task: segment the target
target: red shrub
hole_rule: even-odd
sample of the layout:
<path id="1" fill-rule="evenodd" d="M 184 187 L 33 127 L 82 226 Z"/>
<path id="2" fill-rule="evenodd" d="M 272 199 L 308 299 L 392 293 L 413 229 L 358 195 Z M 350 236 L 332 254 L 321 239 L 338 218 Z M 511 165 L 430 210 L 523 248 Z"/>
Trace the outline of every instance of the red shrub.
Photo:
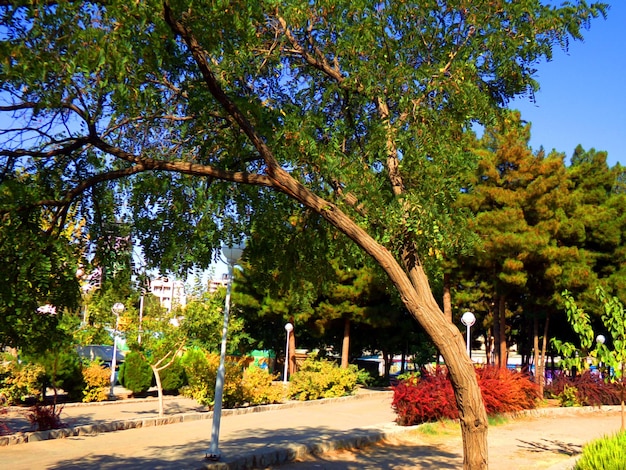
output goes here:
<path id="1" fill-rule="evenodd" d="M 574 387 L 576 390 L 576 401 L 578 405 L 585 406 L 615 405 L 620 403 L 620 395 L 619 384 L 604 381 L 598 373 L 588 370 L 572 378 L 562 373 L 556 375 L 553 379 L 551 384 L 546 387 L 546 392 L 548 396 L 555 397 L 559 397 L 564 391 L 565 386 Z"/>
<path id="2" fill-rule="evenodd" d="M 392 406 L 397 415 L 397 423 L 405 426 L 434 421 L 444 418 L 454 419 L 458 417 L 458 413 L 451 384 L 447 376 L 447 370 L 439 367 L 431 374 L 425 374 L 417 381 L 401 381 L 394 388 L 394 395 Z"/>
<path id="3" fill-rule="evenodd" d="M 458 413 L 452 387 L 447 372 L 446 368 L 437 368 L 433 374 L 426 374 L 417 382 L 401 381 L 394 389 L 394 397 L 392 405 L 397 415 L 396 422 L 401 425 L 412 425 L 444 419 L 458 419 Z M 476 371 L 487 413 L 491 415 L 534 408 L 539 397 L 536 385 L 530 381 L 526 375 L 505 369 L 499 369 L 491 367 L 480 367 Z"/>
<path id="4" fill-rule="evenodd" d="M 0 403 L 0 436 L 11 434 L 11 430 L 3 420 L 2 416 L 7 414 L 7 412 L 6 408 L 4 408 L 2 403 Z"/>
<path id="5" fill-rule="evenodd" d="M 63 407 L 63 406 L 57 408 L 56 404 L 48 405 L 37 404 L 30 409 L 31 412 L 28 416 L 30 423 L 34 426 L 36 430 L 40 431 L 56 429 L 59 429 L 65 426 L 60 417 Z"/>
<path id="6" fill-rule="evenodd" d="M 531 381 L 527 375 L 514 371 L 493 367 L 481 367 L 476 370 L 481 391 L 487 414 L 491 415 L 514 412 L 529 409 L 535 408 L 537 401 L 540 397 L 537 385 Z"/>

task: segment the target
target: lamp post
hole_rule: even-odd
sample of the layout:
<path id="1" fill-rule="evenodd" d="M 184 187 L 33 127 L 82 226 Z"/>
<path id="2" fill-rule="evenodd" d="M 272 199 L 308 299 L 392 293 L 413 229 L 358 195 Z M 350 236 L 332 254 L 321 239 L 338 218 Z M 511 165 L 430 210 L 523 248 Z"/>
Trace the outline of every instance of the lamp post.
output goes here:
<path id="1" fill-rule="evenodd" d="M 110 391 L 110 397 L 114 397 L 114 388 L 116 380 L 116 366 L 117 344 L 116 340 L 119 323 L 119 315 L 123 312 L 125 308 L 124 304 L 118 302 L 113 305 L 112 311 L 116 317 L 116 320 L 113 338 L 113 348 L 111 366 Z"/>
<path id="2" fill-rule="evenodd" d="M 219 451 L 219 436 L 221 420 L 222 403 L 225 377 L 225 364 L 226 348 L 228 328 L 231 290 L 234 265 L 238 263 L 243 252 L 243 244 L 233 246 L 222 246 L 222 253 L 227 262 L 228 268 L 228 273 L 227 290 L 224 310 L 221 346 L 220 361 L 217 373 L 215 388 L 215 402 L 213 412 L 212 430 L 209 450 L 205 457 L 210 460 L 219 460 L 220 456 Z"/>
<path id="3" fill-rule="evenodd" d="M 290 333 L 294 330 L 293 324 L 289 323 L 285 324 L 286 336 L 286 346 L 285 359 L 284 372 L 283 381 L 285 385 L 288 381 L 289 359 L 289 345 Z"/>
<path id="4" fill-rule="evenodd" d="M 470 333 L 471 327 L 475 322 L 476 319 L 474 313 L 468 311 L 463 314 L 461 318 L 461 322 L 466 326 L 466 342 L 467 354 L 471 359 L 470 337 Z"/>
<path id="5" fill-rule="evenodd" d="M 596 338 L 596 342 L 597 342 L 599 346 L 601 346 L 605 344 L 606 340 L 605 336 L 601 334 L 598 334 Z M 599 372 L 601 377 L 602 377 L 603 367 L 603 365 L 601 361 L 599 361 L 598 366 Z"/>

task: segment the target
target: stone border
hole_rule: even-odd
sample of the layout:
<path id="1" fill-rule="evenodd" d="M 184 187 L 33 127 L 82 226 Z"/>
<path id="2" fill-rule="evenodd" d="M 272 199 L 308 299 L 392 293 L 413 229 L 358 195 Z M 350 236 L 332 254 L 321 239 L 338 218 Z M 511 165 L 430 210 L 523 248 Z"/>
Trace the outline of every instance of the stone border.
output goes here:
<path id="1" fill-rule="evenodd" d="M 265 451 L 261 450 L 237 457 L 217 462 L 207 462 L 199 468 L 206 470 L 248 470 L 254 468 L 265 468 L 271 465 L 279 465 L 296 460 L 307 455 L 318 455 L 328 452 L 341 449 L 359 449 L 379 442 L 386 439 L 406 433 L 412 432 L 421 425 L 404 427 L 395 425 L 386 425 L 382 427 L 374 427 L 369 430 L 356 430 L 351 436 L 339 439 L 312 439 L 308 442 L 288 444 L 281 448 Z"/>

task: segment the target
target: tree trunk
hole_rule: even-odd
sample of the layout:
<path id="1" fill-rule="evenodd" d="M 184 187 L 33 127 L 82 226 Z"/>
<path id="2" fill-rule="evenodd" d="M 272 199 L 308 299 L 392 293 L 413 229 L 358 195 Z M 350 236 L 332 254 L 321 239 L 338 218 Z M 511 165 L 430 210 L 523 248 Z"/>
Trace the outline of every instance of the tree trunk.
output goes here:
<path id="1" fill-rule="evenodd" d="M 487 329 L 486 334 L 485 348 L 486 360 L 486 365 L 493 365 L 493 351 L 494 337 L 492 333 L 493 331 L 493 326 Z"/>
<path id="2" fill-rule="evenodd" d="M 501 295 L 499 298 L 498 315 L 499 313 L 499 342 L 498 346 L 499 352 L 499 356 L 500 360 L 498 366 L 501 368 L 506 368 L 508 361 L 508 351 L 506 337 L 506 305 L 505 296 Z"/>
<path id="3" fill-rule="evenodd" d="M 539 335 L 538 329 L 539 331 L 539 324 L 538 326 L 539 321 L 537 316 L 535 315 L 533 319 L 533 347 L 534 379 L 535 383 L 541 388 L 540 382 L 539 375 Z"/>
<path id="4" fill-rule="evenodd" d="M 545 385 L 545 371 L 547 348 L 547 343 L 549 326 L 549 322 L 550 316 L 547 312 L 544 327 L 544 329 L 541 350 L 539 360 L 538 368 L 540 375 L 539 374 L 540 379 L 539 386 L 540 397 L 543 397 Z"/>
<path id="5" fill-rule="evenodd" d="M 492 308 L 492 321 L 493 343 L 494 366 L 499 367 L 501 362 L 500 355 L 500 320 L 499 307 L 499 297 L 495 296 Z"/>
<path id="6" fill-rule="evenodd" d="M 405 263 L 409 268 L 411 285 L 419 296 L 419 301 L 414 304 L 407 298 L 405 304 L 414 317 L 420 322 L 433 341 L 443 357 L 450 375 L 459 414 L 463 440 L 464 470 L 488 469 L 487 428 L 487 417 L 478 383 L 474 365 L 467 354 L 465 340 L 457 327 L 451 322 L 447 321 L 432 294 L 427 277 L 421 265 L 417 264 L 411 266 L 411 259 L 404 259 Z"/>
<path id="7" fill-rule="evenodd" d="M 288 370 L 288 376 L 290 376 L 297 371 L 296 352 L 296 346 L 295 329 L 289 336 L 289 347 Z M 294 324 L 292 319 L 291 323 Z"/>
<path id="8" fill-rule="evenodd" d="M 451 298 L 450 275 L 449 273 L 444 273 L 443 278 L 443 310 L 445 318 L 450 322 L 452 322 L 452 313 Z"/>
<path id="9" fill-rule="evenodd" d="M 156 366 L 152 365 L 151 366 L 155 379 L 157 388 L 158 400 L 159 416 L 164 416 L 164 409 L 163 392 L 159 369 Z"/>
<path id="10" fill-rule="evenodd" d="M 342 346 L 341 363 L 341 368 L 348 368 L 349 362 L 349 356 L 350 334 L 350 319 L 345 317 L 344 322 L 344 326 Z"/>

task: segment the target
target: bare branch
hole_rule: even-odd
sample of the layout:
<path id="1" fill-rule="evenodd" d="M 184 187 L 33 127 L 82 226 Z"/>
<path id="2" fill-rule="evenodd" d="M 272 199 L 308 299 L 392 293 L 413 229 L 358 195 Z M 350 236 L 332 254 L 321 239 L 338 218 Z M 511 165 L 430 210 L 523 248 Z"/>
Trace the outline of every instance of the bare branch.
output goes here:
<path id="1" fill-rule="evenodd" d="M 68 139 L 68 144 L 52 150 L 46 151 L 39 151 L 19 149 L 18 150 L 0 149 L 0 155 L 12 158 L 32 157 L 35 158 L 50 158 L 61 155 L 69 155 L 88 144 L 88 138 L 84 137 L 82 138 L 72 139 Z M 61 145 L 62 141 L 57 142 L 52 142 L 48 145 Z"/>
<path id="2" fill-rule="evenodd" d="M 19 103 L 11 105 L 4 106 L 0 106 L 0 112 L 6 112 L 22 110 L 27 109 L 32 109 L 36 107 L 37 103 L 33 102 L 22 102 L 24 103 Z"/>
<path id="3" fill-rule="evenodd" d="M 254 173 L 231 171 L 221 169 L 208 165 L 177 161 L 173 162 L 160 160 L 138 156 L 111 145 L 96 136 L 92 136 L 89 141 L 97 148 L 104 152 L 135 165 L 130 169 L 134 169 L 130 174 L 142 171 L 164 171 L 175 172 L 190 175 L 209 177 L 221 180 L 260 186 L 274 186 L 273 181 L 267 176 Z M 127 176 L 125 173 L 117 177 Z"/>

